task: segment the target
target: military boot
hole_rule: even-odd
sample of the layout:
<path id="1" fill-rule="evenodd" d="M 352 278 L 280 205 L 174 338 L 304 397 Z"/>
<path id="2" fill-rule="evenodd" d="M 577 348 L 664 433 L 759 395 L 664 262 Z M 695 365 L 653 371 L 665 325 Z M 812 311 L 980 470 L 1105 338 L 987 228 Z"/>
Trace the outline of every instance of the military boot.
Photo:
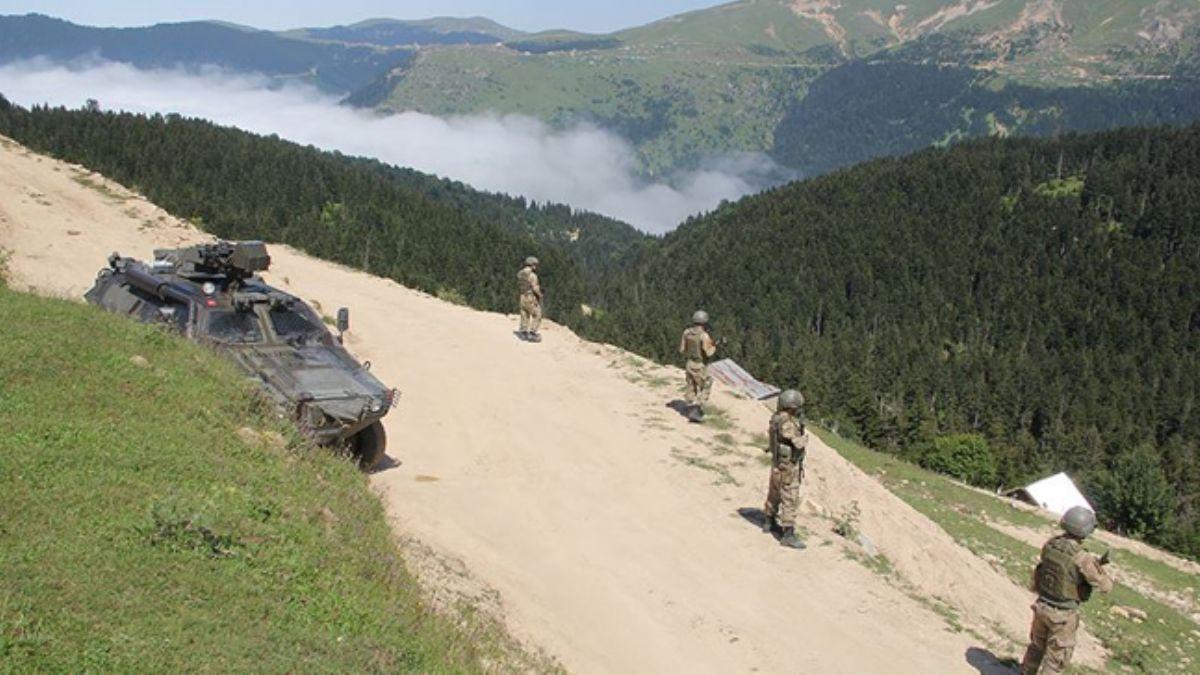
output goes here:
<path id="1" fill-rule="evenodd" d="M 774 531 L 776 526 L 774 517 L 769 515 L 764 514 L 762 526 L 762 532 L 769 534 Z"/>
<path id="2" fill-rule="evenodd" d="M 780 539 L 780 544 L 786 547 L 797 549 L 805 549 L 806 545 L 802 539 L 801 539 L 795 534 L 794 527 L 788 527 L 783 529 L 783 534 Z"/>
<path id="3" fill-rule="evenodd" d="M 701 406 L 695 404 L 691 406 L 690 405 L 687 416 L 689 421 L 695 423 L 700 423 L 703 419 L 703 410 Z"/>
<path id="4" fill-rule="evenodd" d="M 527 341 L 537 343 L 541 343 L 542 339 L 539 332 L 529 332 L 526 337 Z"/>

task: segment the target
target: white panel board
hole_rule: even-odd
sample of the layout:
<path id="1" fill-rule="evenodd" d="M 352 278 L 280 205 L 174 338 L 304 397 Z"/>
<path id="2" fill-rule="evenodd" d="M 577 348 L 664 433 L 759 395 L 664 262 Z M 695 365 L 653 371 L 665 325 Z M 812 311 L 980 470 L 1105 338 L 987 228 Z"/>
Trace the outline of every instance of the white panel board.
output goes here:
<path id="1" fill-rule="evenodd" d="M 778 387 L 760 382 L 752 376 L 733 360 L 727 358 L 708 364 L 708 371 L 713 377 L 727 386 L 744 393 L 758 400 L 763 400 L 777 395 L 781 392 Z"/>
<path id="2" fill-rule="evenodd" d="M 1067 474 L 1061 473 L 1042 479 L 1019 490 L 1035 504 L 1046 510 L 1059 515 L 1064 513 L 1073 506 L 1082 506 L 1090 510 L 1094 509 Z"/>

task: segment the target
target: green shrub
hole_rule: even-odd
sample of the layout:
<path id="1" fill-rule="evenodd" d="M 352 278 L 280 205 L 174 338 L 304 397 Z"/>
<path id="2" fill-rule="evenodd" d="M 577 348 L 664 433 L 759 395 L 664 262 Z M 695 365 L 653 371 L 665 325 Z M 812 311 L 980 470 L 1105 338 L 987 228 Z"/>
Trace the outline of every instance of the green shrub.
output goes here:
<path id="1" fill-rule="evenodd" d="M 1144 444 L 1128 448 L 1116 456 L 1107 472 L 1099 476 L 1091 487 L 1101 517 L 1109 521 L 1112 528 L 1121 533 L 1159 543 L 1163 541 L 1172 524 L 1175 495 L 1152 445 Z"/>
<path id="2" fill-rule="evenodd" d="M 918 464 L 925 468 L 949 475 L 974 485 L 990 487 L 995 485 L 998 473 L 996 463 L 986 441 L 982 436 L 974 434 L 954 434 L 939 437 L 930 442 L 917 445 L 911 453 Z"/>

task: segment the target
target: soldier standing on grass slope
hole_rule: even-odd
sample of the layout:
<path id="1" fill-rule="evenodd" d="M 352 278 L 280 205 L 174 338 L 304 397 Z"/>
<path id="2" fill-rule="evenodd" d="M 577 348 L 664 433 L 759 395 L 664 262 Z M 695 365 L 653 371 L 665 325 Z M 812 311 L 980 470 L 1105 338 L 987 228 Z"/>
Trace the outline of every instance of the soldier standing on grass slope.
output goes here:
<path id="1" fill-rule="evenodd" d="M 1076 633 L 1079 626 L 1079 606 L 1090 598 L 1093 588 L 1106 593 L 1112 590 L 1113 582 L 1104 569 L 1109 553 L 1100 558 L 1083 550 L 1082 542 L 1095 530 L 1096 518 L 1092 511 L 1082 506 L 1074 506 L 1065 513 L 1060 523 L 1065 532 L 1049 540 L 1042 548 L 1041 559 L 1034 572 L 1033 586 L 1039 597 L 1032 607 L 1034 613 L 1029 644 L 1020 667 L 1020 675 L 1049 675 L 1063 672 L 1070 662 L 1076 642 Z"/>
<path id="2" fill-rule="evenodd" d="M 790 388 L 779 395 L 776 411 L 769 423 L 767 452 L 771 453 L 772 465 L 766 502 L 764 508 L 763 532 L 780 531 L 780 544 L 789 547 L 799 549 L 805 548 L 805 544 L 795 533 L 795 520 L 799 506 L 799 489 L 802 478 L 808 436 L 805 429 L 801 410 L 804 403 L 803 397 L 799 391 Z"/>
<path id="3" fill-rule="evenodd" d="M 539 266 L 538 258 L 531 256 L 525 259 L 524 265 L 517 275 L 518 288 L 520 296 L 520 322 L 518 335 L 521 339 L 534 342 L 541 342 L 539 330 L 542 315 L 542 302 L 543 296 L 536 272 Z"/>
<path id="4" fill-rule="evenodd" d="M 712 385 L 712 377 L 708 374 L 706 363 L 716 352 L 716 346 L 706 328 L 710 318 L 706 311 L 698 310 L 693 314 L 691 326 L 684 330 L 678 351 L 686 357 L 686 373 L 687 391 L 685 397 L 689 407 L 688 417 L 691 422 L 700 422 L 703 418 L 703 408 L 709 397 Z"/>

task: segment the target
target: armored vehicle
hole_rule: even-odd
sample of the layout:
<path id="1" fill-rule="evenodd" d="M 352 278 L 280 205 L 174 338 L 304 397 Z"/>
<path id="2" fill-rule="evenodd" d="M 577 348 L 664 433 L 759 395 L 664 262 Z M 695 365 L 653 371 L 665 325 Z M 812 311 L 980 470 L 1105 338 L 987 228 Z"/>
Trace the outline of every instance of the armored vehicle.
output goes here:
<path id="1" fill-rule="evenodd" d="M 227 356 L 254 379 L 307 436 L 322 445 L 337 447 L 351 453 L 363 468 L 374 468 L 385 456 L 386 436 L 380 421 L 394 403 L 397 393 L 380 382 L 342 346 L 342 333 L 348 328 L 349 314 L 345 307 L 337 312 L 338 336 L 332 335 L 318 315 L 299 298 L 267 285 L 256 273 L 267 270 L 271 261 L 264 244 L 257 241 L 225 242 L 154 251 L 154 261 L 146 263 L 114 253 L 84 298 L 90 303 L 143 322 L 164 324 L 195 341 L 210 346 Z"/>

